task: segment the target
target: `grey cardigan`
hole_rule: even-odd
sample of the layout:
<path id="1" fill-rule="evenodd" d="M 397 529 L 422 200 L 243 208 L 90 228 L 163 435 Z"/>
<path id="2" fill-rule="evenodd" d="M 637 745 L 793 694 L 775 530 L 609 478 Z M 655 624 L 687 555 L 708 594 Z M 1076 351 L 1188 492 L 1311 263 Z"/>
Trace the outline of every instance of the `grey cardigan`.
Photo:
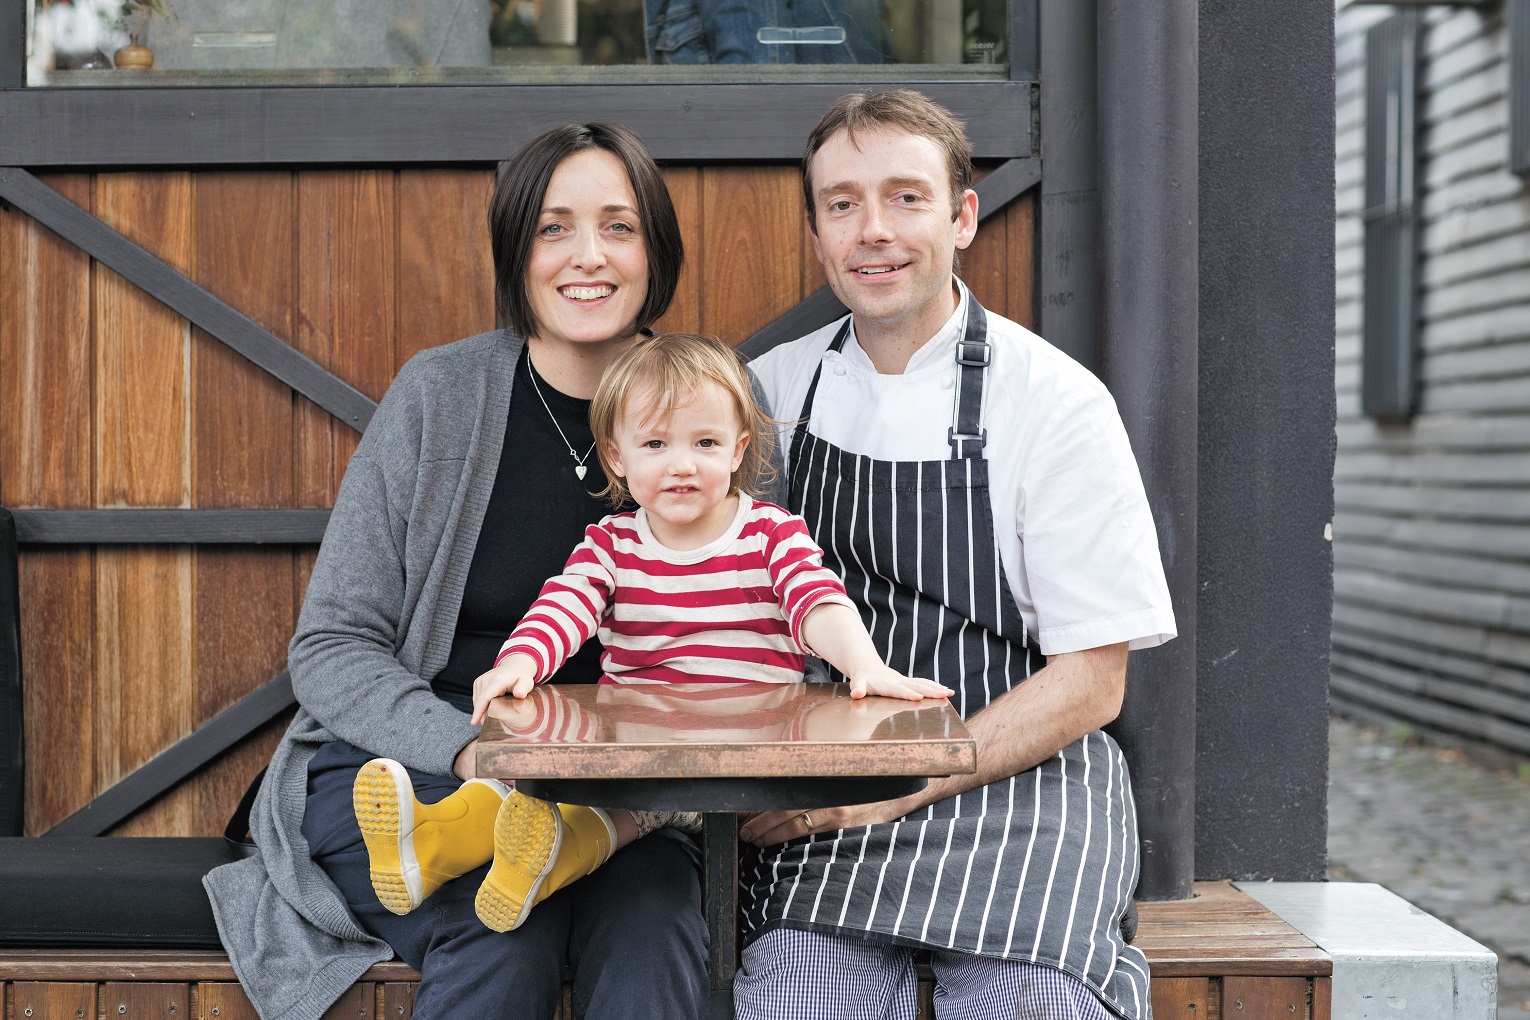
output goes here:
<path id="1" fill-rule="evenodd" d="M 447 663 L 465 581 L 496 475 L 522 339 L 502 330 L 421 352 L 402 367 L 350 461 L 314 568 L 289 654 L 290 673 L 300 708 L 275 752 L 250 820 L 259 855 L 213 870 L 204 880 L 221 937 L 243 986 L 263 1020 L 317 1020 L 372 964 L 392 958 L 391 947 L 361 930 L 339 892 L 312 860 L 302 833 L 309 761 L 320 746 L 337 738 L 427 773 L 450 775 L 456 753 L 478 733 L 465 715 L 433 695 L 429 682 Z"/>

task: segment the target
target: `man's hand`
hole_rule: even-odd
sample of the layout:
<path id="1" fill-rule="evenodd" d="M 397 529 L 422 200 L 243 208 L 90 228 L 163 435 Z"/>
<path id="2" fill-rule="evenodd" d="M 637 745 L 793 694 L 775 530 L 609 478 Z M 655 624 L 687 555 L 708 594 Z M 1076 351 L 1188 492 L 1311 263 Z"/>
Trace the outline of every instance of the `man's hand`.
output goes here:
<path id="1" fill-rule="evenodd" d="M 851 695 L 852 699 L 861 699 L 869 694 L 915 701 L 931 698 L 948 698 L 954 694 L 953 690 L 927 679 L 904 676 L 886 665 L 878 662 L 860 670 L 856 675 L 849 677 Z"/>
<path id="2" fill-rule="evenodd" d="M 816 832 L 896 820 L 932 803 L 1028 771 L 1087 734 L 1105 725 L 1119 713 L 1125 689 L 1127 647 L 1125 643 L 1050 656 L 1048 665 L 965 720 L 976 743 L 978 768 L 975 773 L 932 778 L 923 790 L 896 800 L 838 808 L 767 812 L 748 817 L 740 838 L 763 847 Z"/>
<path id="3" fill-rule="evenodd" d="M 476 725 L 483 722 L 488 704 L 495 698 L 508 694 L 518 699 L 524 699 L 535 686 L 537 667 L 536 662 L 530 656 L 517 652 L 508 656 L 492 669 L 476 678 L 473 687 L 473 711 L 471 722 Z"/>
<path id="4" fill-rule="evenodd" d="M 867 804 L 800 810 L 762 812 L 746 815 L 740 833 L 741 840 L 763 847 L 812 834 L 829 832 L 896 820 L 909 813 L 915 806 L 907 805 L 904 799 Z"/>

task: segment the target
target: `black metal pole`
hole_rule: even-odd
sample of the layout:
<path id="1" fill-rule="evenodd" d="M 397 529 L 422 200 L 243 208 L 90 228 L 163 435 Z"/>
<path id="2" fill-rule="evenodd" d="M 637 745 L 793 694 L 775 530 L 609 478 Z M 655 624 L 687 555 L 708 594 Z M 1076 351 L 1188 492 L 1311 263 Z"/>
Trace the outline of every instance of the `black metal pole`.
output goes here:
<path id="1" fill-rule="evenodd" d="M 1040 334 L 1091 370 L 1098 370 L 1100 259 L 1097 122 L 1096 21 L 1095 0 L 1040 0 L 1040 133 L 1043 168 L 1039 214 L 1037 317 Z"/>
<path id="2" fill-rule="evenodd" d="M 1198 52 L 1196 0 L 1144 4 L 1127 0 L 1099 0 L 1098 39 L 1102 267 L 1101 374 L 1118 402 L 1139 463 L 1157 527 L 1178 627 L 1178 638 L 1162 647 L 1134 654 L 1125 709 L 1113 728 L 1127 753 L 1136 794 L 1142 851 L 1139 899 L 1188 898 L 1194 876 L 1196 672 L 1198 236 Z"/>

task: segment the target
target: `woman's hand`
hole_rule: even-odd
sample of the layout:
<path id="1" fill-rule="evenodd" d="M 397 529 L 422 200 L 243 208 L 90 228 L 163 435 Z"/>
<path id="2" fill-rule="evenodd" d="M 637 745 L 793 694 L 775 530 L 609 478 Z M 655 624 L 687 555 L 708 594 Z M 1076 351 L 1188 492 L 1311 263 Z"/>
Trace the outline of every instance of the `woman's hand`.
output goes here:
<path id="1" fill-rule="evenodd" d="M 955 694 L 953 690 L 927 679 L 906 676 L 881 663 L 872 663 L 848 678 L 852 699 L 861 699 L 869 694 L 906 700 L 917 701 L 927 698 L 948 698 Z"/>
<path id="2" fill-rule="evenodd" d="M 536 661 L 526 654 L 517 652 L 509 655 L 493 668 L 475 679 L 473 690 L 473 711 L 471 722 L 476 725 L 483 722 L 488 705 L 493 699 L 508 694 L 518 699 L 525 699 L 535 685 L 537 668 Z"/>

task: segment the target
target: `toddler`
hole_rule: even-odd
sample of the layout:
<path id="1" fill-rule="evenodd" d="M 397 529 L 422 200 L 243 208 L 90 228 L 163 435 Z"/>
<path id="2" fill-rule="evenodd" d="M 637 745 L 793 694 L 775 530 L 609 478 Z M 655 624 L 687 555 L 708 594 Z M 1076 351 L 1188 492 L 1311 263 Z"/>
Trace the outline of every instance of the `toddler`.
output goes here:
<path id="1" fill-rule="evenodd" d="M 637 340 L 606 372 L 590 407 L 591 426 L 609 483 L 604 493 L 617 508 L 630 496 L 639 508 L 592 524 L 560 575 L 551 579 L 502 647 L 493 668 L 474 681 L 473 723 L 480 723 L 491 700 L 506 694 L 522 699 L 596 633 L 604 646 L 602 683 L 800 682 L 807 653 L 822 657 L 849 679 L 853 698 L 873 694 L 913 700 L 950 696 L 951 690 L 928 680 L 905 677 L 883 663 L 839 578 L 826 568 L 802 518 L 756 498 L 768 473 L 774 427 L 753 398 L 747 373 L 734 351 L 713 338 L 675 333 Z M 475 902 L 480 919 L 500 932 L 520 926 L 536 903 L 603 864 L 619 847 L 663 825 L 699 833 L 698 814 L 622 811 L 540 801 L 487 780 L 471 780 L 436 806 L 415 802 L 405 771 L 390 759 L 375 759 L 362 769 L 355 784 L 356 811 L 371 859 L 373 886 L 387 909 L 406 914 L 443 882 L 493 859 Z M 414 819 L 484 817 L 493 806 L 494 824 L 470 839 L 442 839 Z"/>

